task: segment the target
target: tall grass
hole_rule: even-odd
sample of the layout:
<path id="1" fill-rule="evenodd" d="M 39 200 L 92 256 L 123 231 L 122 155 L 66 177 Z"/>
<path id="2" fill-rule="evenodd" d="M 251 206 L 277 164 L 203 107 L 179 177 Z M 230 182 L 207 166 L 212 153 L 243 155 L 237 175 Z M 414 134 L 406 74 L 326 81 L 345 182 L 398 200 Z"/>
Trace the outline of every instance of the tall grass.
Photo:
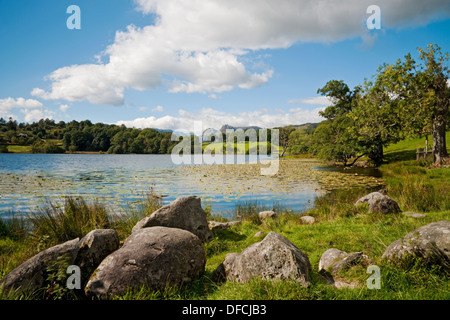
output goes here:
<path id="1" fill-rule="evenodd" d="M 405 162 L 393 163 L 382 166 L 382 171 L 386 180 L 388 193 L 391 197 L 399 203 L 400 208 L 405 211 L 409 210 L 425 212 L 444 210 L 450 210 L 450 170 L 447 168 L 428 168 L 429 162 L 423 161 L 409 161 Z"/>
<path id="2" fill-rule="evenodd" d="M 28 221 L 22 216 L 17 216 L 16 214 L 12 214 L 5 218 L 0 218 L 0 238 L 5 238 L 7 237 L 14 240 L 18 241 L 23 240 L 27 236 L 29 225 Z"/>
<path id="3" fill-rule="evenodd" d="M 30 215 L 31 222 L 34 236 L 39 237 L 48 237 L 51 243 L 59 243 L 74 239 L 78 237 L 82 237 L 92 230 L 106 228 L 109 226 L 109 219 L 106 207 L 98 201 L 91 203 L 87 203 L 82 197 L 66 197 L 63 204 L 59 205 L 49 200 L 46 205 Z"/>
<path id="4" fill-rule="evenodd" d="M 137 205 L 128 205 L 122 209 L 123 211 L 110 216 L 109 220 L 110 222 L 110 227 L 116 230 L 119 235 L 119 239 L 124 240 L 131 232 L 133 227 L 142 219 L 162 207 L 162 197 L 156 194 L 152 188 L 150 190 L 142 195 L 141 201 L 138 202 Z"/>

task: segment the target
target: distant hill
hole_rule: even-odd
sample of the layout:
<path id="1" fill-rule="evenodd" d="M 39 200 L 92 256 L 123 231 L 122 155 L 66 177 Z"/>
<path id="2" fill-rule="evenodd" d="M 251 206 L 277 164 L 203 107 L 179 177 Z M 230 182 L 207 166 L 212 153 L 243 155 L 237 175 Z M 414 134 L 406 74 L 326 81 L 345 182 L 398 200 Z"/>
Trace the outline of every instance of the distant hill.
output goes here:
<path id="1" fill-rule="evenodd" d="M 296 129 L 303 129 L 309 131 L 313 131 L 318 127 L 320 123 L 305 123 L 307 124 L 297 125 L 290 126 Z"/>
<path id="2" fill-rule="evenodd" d="M 227 129 L 237 130 L 238 129 L 243 129 L 244 131 L 248 129 L 253 129 L 258 130 L 263 128 L 256 126 L 236 127 L 226 124 L 221 127 L 220 132 L 224 134 Z M 321 123 L 305 123 L 307 124 L 295 125 L 290 125 L 290 127 L 292 127 L 296 129 L 302 129 L 314 131 L 318 126 Z"/>
<path id="3" fill-rule="evenodd" d="M 249 129 L 253 129 L 258 130 L 263 128 L 256 126 L 237 127 L 232 126 L 226 124 L 222 126 L 220 130 L 221 133 L 225 133 L 227 129 L 236 130 L 241 129 L 245 131 L 245 130 Z"/>

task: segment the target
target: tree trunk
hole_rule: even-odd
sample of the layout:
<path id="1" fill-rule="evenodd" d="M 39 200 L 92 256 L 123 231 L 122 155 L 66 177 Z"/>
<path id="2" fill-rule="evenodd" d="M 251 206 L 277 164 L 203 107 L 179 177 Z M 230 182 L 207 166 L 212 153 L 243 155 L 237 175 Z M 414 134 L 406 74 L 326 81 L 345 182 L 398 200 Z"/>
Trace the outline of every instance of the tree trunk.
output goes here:
<path id="1" fill-rule="evenodd" d="M 433 146 L 432 150 L 433 156 L 433 162 L 437 165 L 441 165 L 445 157 L 448 157 L 446 146 L 446 126 L 445 115 L 437 114 L 434 119 L 433 124 L 433 130 L 432 134 L 433 138 Z"/>
<path id="2" fill-rule="evenodd" d="M 369 158 L 373 161 L 376 166 L 378 166 L 382 164 L 383 160 L 383 145 L 381 139 L 381 137 L 377 137 L 374 141 L 374 144 L 371 151 L 368 154 Z"/>

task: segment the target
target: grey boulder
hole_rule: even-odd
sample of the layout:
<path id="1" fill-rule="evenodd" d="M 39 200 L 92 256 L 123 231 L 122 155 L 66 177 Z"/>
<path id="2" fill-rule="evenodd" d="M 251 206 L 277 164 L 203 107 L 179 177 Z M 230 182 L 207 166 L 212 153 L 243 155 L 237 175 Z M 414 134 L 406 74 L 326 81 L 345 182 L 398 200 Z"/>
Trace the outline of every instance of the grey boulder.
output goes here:
<path id="1" fill-rule="evenodd" d="M 301 222 L 304 224 L 314 224 L 315 222 L 315 218 L 311 216 L 304 216 L 300 217 Z"/>
<path id="2" fill-rule="evenodd" d="M 24 262 L 0 280 L 0 286 L 4 291 L 14 290 L 22 292 L 27 290 L 32 291 L 38 290 L 44 286 L 47 276 L 49 266 L 60 258 L 64 258 L 64 264 L 71 265 L 76 265 L 81 268 L 82 276 L 89 277 L 91 271 L 97 267 L 104 258 L 119 248 L 119 239 L 116 231 L 111 229 L 98 229 L 90 232 L 80 240 L 79 238 L 74 239 L 47 249 L 41 252 Z"/>
<path id="3" fill-rule="evenodd" d="M 80 240 L 78 245 L 79 249 L 75 263 L 78 266 L 82 269 L 86 268 L 88 269 L 97 267 L 105 257 L 119 248 L 119 239 L 117 231 L 112 229 L 98 229 L 90 232 Z"/>
<path id="4" fill-rule="evenodd" d="M 349 253 L 333 248 L 325 251 L 322 255 L 319 261 L 319 273 L 323 270 L 332 272 L 330 274 L 337 275 L 341 271 L 346 269 L 352 266 L 360 264 L 364 264 L 369 265 L 370 261 L 369 257 L 362 252 L 357 252 Z"/>
<path id="5" fill-rule="evenodd" d="M 215 278 L 219 281 L 227 280 L 244 283 L 256 277 L 265 280 L 286 280 L 288 279 L 297 281 L 304 286 L 308 286 L 310 282 L 310 277 L 311 265 L 308 256 L 304 253 L 285 237 L 275 232 L 270 232 L 263 240 L 250 246 L 243 250 L 240 254 L 234 253 L 227 254 L 222 264 L 216 269 Z"/>
<path id="6" fill-rule="evenodd" d="M 359 206 L 359 205 L 367 203 L 368 205 L 369 212 L 372 213 L 374 212 L 386 214 L 394 213 L 398 213 L 401 211 L 397 202 L 386 195 L 385 191 L 381 190 L 380 191 L 371 193 L 359 199 L 355 204 L 355 206 Z"/>
<path id="7" fill-rule="evenodd" d="M 259 212 L 259 217 L 262 221 L 263 220 L 271 218 L 275 218 L 277 217 L 277 213 L 273 211 L 272 211 L 268 210 L 270 211 L 265 211 Z"/>
<path id="8" fill-rule="evenodd" d="M 105 258 L 94 272 L 86 286 L 85 291 L 88 297 L 101 299 L 125 294 L 129 290 L 140 290 L 143 286 L 152 291 L 163 290 L 168 286 L 175 286 L 195 279 L 204 272 L 206 257 L 203 246 L 199 238 L 189 231 L 175 228 L 161 227 L 150 227 L 137 230 L 128 237 L 121 248 Z"/>
<path id="9" fill-rule="evenodd" d="M 442 221 L 431 223 L 421 227 L 407 234 L 403 237 L 395 241 L 388 246 L 383 254 L 382 259 L 386 259 L 395 262 L 403 262 L 408 261 L 409 258 L 422 258 L 426 263 L 440 265 L 446 270 L 450 270 L 450 221 Z"/>
<path id="10" fill-rule="evenodd" d="M 238 221 L 220 222 L 214 221 L 209 221 L 208 224 L 209 228 L 213 231 L 218 230 L 222 230 L 227 229 L 233 226 L 238 225 L 242 222 Z"/>
<path id="11" fill-rule="evenodd" d="M 77 256 L 79 248 L 79 238 L 74 239 L 47 249 L 37 254 L 20 265 L 0 280 L 0 288 L 6 292 L 13 290 L 20 292 L 29 291 L 34 291 L 43 287 L 46 279 L 47 269 L 52 262 L 57 261 L 58 258 L 65 256 L 69 264 L 73 264 Z"/>
<path id="12" fill-rule="evenodd" d="M 141 229 L 158 226 L 177 228 L 189 231 L 199 237 L 202 242 L 208 242 L 214 238 L 214 235 L 208 225 L 205 212 L 201 206 L 201 199 L 196 196 L 189 196 L 185 197 L 179 198 L 171 203 L 162 207 L 137 223 L 133 228 L 132 232 L 135 232 Z"/>

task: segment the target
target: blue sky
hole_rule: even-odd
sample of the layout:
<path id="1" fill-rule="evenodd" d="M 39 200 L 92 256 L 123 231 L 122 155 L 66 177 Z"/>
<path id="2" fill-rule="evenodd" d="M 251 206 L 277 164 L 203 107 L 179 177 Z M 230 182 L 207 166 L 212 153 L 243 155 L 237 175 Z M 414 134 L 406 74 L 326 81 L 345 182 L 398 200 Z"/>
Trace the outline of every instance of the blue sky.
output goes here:
<path id="1" fill-rule="evenodd" d="M 376 72 L 377 67 L 385 62 L 392 63 L 409 52 L 416 56 L 418 47 L 423 47 L 432 42 L 441 46 L 444 52 L 450 52 L 450 2 L 441 0 L 425 1 L 413 0 L 381 1 L 283 0 L 238 1 L 198 0 L 39 0 L 0 0 L 0 117 L 12 117 L 21 122 L 30 122 L 46 117 L 64 121 L 89 119 L 93 122 L 124 123 L 129 126 L 173 129 L 188 128 L 194 120 L 201 120 L 209 127 L 220 127 L 223 123 L 237 126 L 252 125 L 267 127 L 320 121 L 318 111 L 326 107 L 326 99 L 318 99 L 317 90 L 331 79 L 343 80 L 352 87 L 361 83 Z M 372 4 L 378 4 L 381 10 L 382 29 L 368 31 L 365 20 L 370 16 L 365 9 Z M 81 10 L 81 30 L 69 30 L 65 24 L 69 16 L 65 11 L 69 5 L 78 5 Z"/>

